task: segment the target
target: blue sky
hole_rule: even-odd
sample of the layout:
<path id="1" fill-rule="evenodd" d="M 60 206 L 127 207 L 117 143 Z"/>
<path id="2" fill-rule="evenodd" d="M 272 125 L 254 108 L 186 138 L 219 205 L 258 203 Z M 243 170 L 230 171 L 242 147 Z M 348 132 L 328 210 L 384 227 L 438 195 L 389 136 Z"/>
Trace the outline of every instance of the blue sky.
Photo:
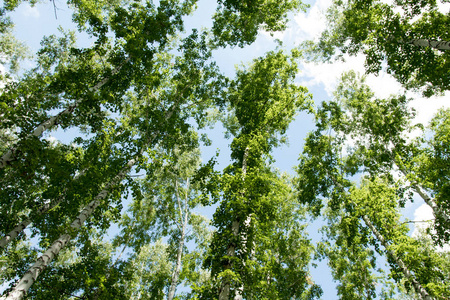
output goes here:
<path id="1" fill-rule="evenodd" d="M 227 75 L 232 77 L 236 65 L 246 63 L 270 50 L 275 49 L 276 45 L 274 38 L 280 39 L 286 47 L 292 47 L 307 39 L 315 39 L 325 27 L 325 21 L 323 13 L 330 4 L 330 0 L 310 1 L 311 6 L 306 13 L 301 12 L 291 16 L 290 27 L 283 33 L 278 33 L 273 37 L 266 33 L 262 32 L 254 44 L 243 49 L 237 48 L 217 51 L 214 56 L 222 70 Z M 71 12 L 62 1 L 55 1 L 58 8 L 56 20 L 52 2 L 46 1 L 34 7 L 24 4 L 19 7 L 14 14 L 13 20 L 16 25 L 16 34 L 19 39 L 25 41 L 33 52 L 37 51 L 42 35 L 58 34 L 58 26 L 75 29 L 71 21 Z M 324 64 L 319 65 L 311 64 L 303 64 L 297 79 L 298 83 L 307 87 L 312 94 L 316 104 L 331 98 L 334 87 L 340 74 L 347 70 L 354 69 L 363 73 L 364 58 L 360 56 L 347 59 L 346 63 Z M 301 152 L 304 139 L 309 131 L 313 129 L 313 120 L 311 115 L 301 112 L 290 126 L 288 133 L 289 139 L 289 144 L 275 150 L 273 154 L 276 161 L 276 166 L 282 171 L 293 173 L 293 169 Z M 426 124 L 439 107 L 448 106 L 448 97 L 435 97 L 431 99 L 423 99 L 420 95 L 409 93 L 415 100 L 411 103 L 418 111 L 417 121 Z M 223 128 L 218 126 L 209 134 L 213 142 L 211 147 L 203 149 L 203 159 L 207 160 L 214 155 L 216 149 L 220 149 L 220 167 L 225 167 L 229 162 L 229 155 L 228 144 L 232 141 L 223 139 Z M 382 73 L 378 76 L 369 75 L 367 81 L 378 97 L 386 97 L 393 93 L 402 91 L 401 87 L 389 74 Z M 334 289 L 335 284 L 333 283 L 325 262 L 321 262 L 317 269 L 312 269 L 312 276 L 314 281 L 322 286 L 324 293 L 322 299 L 337 299 Z M 215 3 L 209 0 L 200 0 L 199 5 L 199 10 L 187 20 L 187 29 L 192 27 L 209 26 L 210 22 L 207 16 L 213 13 Z M 407 204 L 404 211 L 405 218 L 418 220 L 431 218 L 430 212 L 418 197 L 413 204 Z M 76 130 L 70 130 L 66 132 L 52 132 L 51 135 L 58 139 L 66 138 L 76 134 Z M 311 236 L 314 240 L 319 240 L 320 236 L 317 231 L 321 224 L 316 221 L 309 229 Z M 82 35 L 79 40 L 80 45 L 89 46 L 90 42 Z"/>

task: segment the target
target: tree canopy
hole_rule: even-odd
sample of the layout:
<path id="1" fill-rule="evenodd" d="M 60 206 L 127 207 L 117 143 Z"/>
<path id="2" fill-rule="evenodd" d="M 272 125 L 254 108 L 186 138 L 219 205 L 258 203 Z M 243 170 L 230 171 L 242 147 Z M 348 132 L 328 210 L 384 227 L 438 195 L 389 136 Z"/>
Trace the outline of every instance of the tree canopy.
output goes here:
<path id="1" fill-rule="evenodd" d="M 320 299 L 328 287 L 318 285 L 313 268 L 326 261 L 340 299 L 392 299 L 405 296 L 423 299 L 449 299 L 450 271 L 448 245 L 450 238 L 450 160 L 450 109 L 440 109 L 427 126 L 414 123 L 415 112 L 410 106 L 411 100 L 404 93 L 380 99 L 354 70 L 342 75 L 331 100 L 319 101 L 298 79 L 304 62 L 312 57 L 330 61 L 342 54 L 365 53 L 367 72 L 380 72 L 383 67 L 408 89 L 422 90 L 428 97 L 448 91 L 448 22 L 435 1 L 417 1 L 334 0 L 328 14 L 329 24 L 319 40 L 292 47 L 281 44 L 237 67 L 234 74 L 224 73 L 215 58 L 219 51 L 250 47 L 262 31 L 271 34 L 286 30 L 293 14 L 304 13 L 308 6 L 299 0 L 214 1 L 210 27 L 186 27 L 186 22 L 205 2 L 195 0 L 157 1 L 66 1 L 72 13 L 72 30 L 60 27 L 58 33 L 44 36 L 34 56 L 15 35 L 11 14 L 24 5 L 38 5 L 38 1 L 3 0 L 0 12 L 0 65 L 0 257 L 1 299 Z M 286 145 L 295 120 L 308 114 L 314 118 L 314 129 L 307 134 L 293 173 L 283 172 L 277 168 L 274 152 Z M 412 234 L 403 210 L 413 201 L 422 201 L 434 215 L 422 232 Z M 209 158 L 202 153 L 220 128 L 230 143 Z M 219 151 L 228 150 L 227 165 L 219 168 Z M 309 232 L 311 223 L 320 224 L 321 239 Z M 89 46 L 80 46 L 79 38 L 89 40 Z"/>

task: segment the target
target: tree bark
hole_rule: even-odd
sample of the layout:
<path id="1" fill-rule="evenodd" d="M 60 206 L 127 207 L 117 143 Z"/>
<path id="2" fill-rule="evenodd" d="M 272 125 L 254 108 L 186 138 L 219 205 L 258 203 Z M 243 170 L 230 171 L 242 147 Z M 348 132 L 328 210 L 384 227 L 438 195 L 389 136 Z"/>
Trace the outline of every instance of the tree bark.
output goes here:
<path id="1" fill-rule="evenodd" d="M 177 252 L 177 259 L 174 271 L 173 272 L 172 279 L 168 295 L 167 300 L 172 300 L 174 297 L 178 283 L 179 275 L 181 267 L 182 257 L 185 240 L 185 235 L 188 219 L 188 195 L 186 195 L 185 203 L 184 208 L 184 215 L 180 215 L 180 218 L 184 218 L 181 225 L 181 234 L 179 242 L 179 246 Z M 176 195 L 179 208 L 180 214 L 182 213 L 181 204 L 179 197 L 177 183 L 176 185 L 176 191 L 177 195 Z M 189 178 L 188 183 L 189 185 Z"/>
<path id="2" fill-rule="evenodd" d="M 62 248 L 69 242 L 72 237 L 70 234 L 62 234 L 58 240 L 54 242 L 50 248 L 40 257 L 38 258 L 36 262 L 25 274 L 19 281 L 9 295 L 1 298 L 3 300 L 21 300 L 26 294 L 28 290 L 38 277 L 48 265 L 59 253 Z M 97 195 L 95 199 L 88 204 L 82 211 L 74 222 L 70 226 L 74 233 L 81 227 L 87 218 L 91 216 L 95 209 L 100 205 L 102 200 L 108 195 L 109 189 L 121 181 L 126 175 L 138 159 L 132 158 L 117 176 L 106 185 L 104 189 Z"/>
<path id="3" fill-rule="evenodd" d="M 0 300 L 21 300 L 25 295 L 28 290 L 45 268 L 54 258 L 66 244 L 70 241 L 71 237 L 69 234 L 64 234 L 46 251 L 19 281 L 9 295 L 0 298 Z M 100 205 L 102 200 L 108 195 L 108 189 L 120 182 L 132 168 L 144 151 L 144 147 L 142 147 L 137 155 L 127 163 L 127 164 L 105 187 L 96 197 L 93 201 L 86 206 L 75 221 L 71 225 L 71 227 L 75 233 L 82 225 L 87 218 L 92 214 L 96 207 Z M 165 120 L 169 120 L 178 105 L 179 98 L 174 104 L 170 110 L 166 112 Z M 160 131 L 158 129 L 147 141 L 147 145 L 156 138 Z"/>
<path id="4" fill-rule="evenodd" d="M 443 51 L 450 50 L 450 42 L 448 41 L 439 41 L 427 39 L 415 39 L 408 41 L 405 43 L 420 47 L 428 47 Z"/>
<path id="5" fill-rule="evenodd" d="M 229 280 L 224 280 L 222 283 L 219 295 L 219 300 L 228 300 L 230 293 L 230 284 Z M 242 164 L 242 179 L 245 180 L 247 169 L 247 160 L 249 148 L 247 147 L 244 152 Z M 232 229 L 233 239 L 237 239 L 239 235 L 240 219 L 235 219 L 232 223 Z M 234 243 L 230 243 L 227 249 L 227 256 L 231 257 L 235 257 L 235 247 Z M 242 299 L 242 296 L 241 296 L 243 288 L 239 287 L 236 291 L 235 299 Z M 232 265 L 230 262 L 225 266 L 225 269 L 231 269 Z M 244 196 L 244 192 L 241 192 L 241 196 Z"/>
<path id="6" fill-rule="evenodd" d="M 31 219 L 26 219 L 16 226 L 7 234 L 0 240 L 0 247 L 3 248 L 4 248 L 13 240 L 31 223 Z"/>
<path id="7" fill-rule="evenodd" d="M 388 254 L 395 262 L 400 268 L 402 272 L 406 279 L 410 280 L 416 292 L 420 297 L 421 299 L 426 300 L 434 300 L 415 278 L 408 269 L 404 263 L 395 253 L 395 252 L 389 249 L 389 245 L 381 234 L 372 223 L 366 215 L 361 216 L 365 223 L 380 242 L 386 250 Z M 338 182 L 336 180 L 332 174 L 331 178 L 334 184 L 338 187 L 345 193 L 345 188 Z M 357 203 L 351 202 L 356 207 L 358 207 Z"/>
<path id="8" fill-rule="evenodd" d="M 38 137 L 45 131 L 50 129 L 54 126 L 58 124 L 59 121 L 64 115 L 71 114 L 75 109 L 84 99 L 77 99 L 74 103 L 70 104 L 67 108 L 56 115 L 51 117 L 36 127 L 34 131 L 26 136 L 24 139 L 28 139 L 34 137 Z M 120 65 L 113 70 L 112 71 L 110 76 L 104 78 L 93 87 L 89 88 L 89 92 L 93 92 L 97 91 L 107 83 L 111 78 L 111 77 L 118 73 L 124 64 L 128 62 L 130 58 L 128 57 L 123 64 Z M 0 159 L 0 169 L 6 167 L 10 162 L 14 160 L 16 154 L 18 149 L 17 146 L 6 151 L 6 152 Z"/>
<path id="9" fill-rule="evenodd" d="M 412 186 L 413 188 L 421 197 L 432 209 L 435 216 L 435 217 L 439 217 L 445 220 L 447 222 L 445 223 L 450 223 L 450 218 L 436 203 L 433 198 L 429 197 L 426 193 L 421 187 L 420 185 L 414 184 Z"/>
<path id="10" fill-rule="evenodd" d="M 422 187 L 418 184 L 416 183 L 412 183 L 411 185 L 415 192 L 420 195 L 420 196 L 424 201 L 427 205 L 431 207 L 433 211 L 433 215 L 437 218 L 442 218 L 446 223 L 450 223 L 450 217 L 438 206 L 433 198 L 429 197 Z M 399 167 L 399 168 L 403 175 L 407 178 L 407 173 L 404 168 Z"/>
<path id="11" fill-rule="evenodd" d="M 32 222 L 31 218 L 27 218 L 27 219 L 23 221 L 12 229 L 9 233 L 4 236 L 0 241 L 0 248 L 4 248 L 22 232 L 25 230 L 28 225 Z M 59 197 L 58 200 L 53 203 L 48 203 L 40 207 L 37 211 L 35 216 L 39 216 L 43 214 L 52 209 L 61 203 L 67 190 L 67 188 L 65 188 L 63 192 Z M 78 179 L 83 173 L 84 175 L 84 171 L 82 171 L 73 178 L 74 181 Z"/>
<path id="12" fill-rule="evenodd" d="M 388 254 L 395 262 L 400 268 L 402 272 L 407 279 L 412 282 L 414 288 L 417 294 L 421 296 L 419 297 L 424 300 L 433 300 L 433 299 L 414 277 L 408 269 L 402 260 L 396 255 L 394 251 L 390 250 L 388 244 L 384 238 L 371 222 L 369 218 L 364 214 L 362 217 L 366 225 L 370 228 L 372 232 L 380 242 L 386 250 Z"/>
<path id="13" fill-rule="evenodd" d="M 32 222 L 31 218 L 28 218 L 16 226 L 7 234 L 0 240 L 0 248 L 4 248 L 22 232 L 26 229 L 28 225 Z M 35 216 L 39 216 L 43 214 L 57 206 L 62 202 L 67 191 L 67 186 L 62 193 L 54 203 L 48 203 L 40 207 L 36 212 Z M 85 175 L 86 169 L 84 169 L 75 176 L 72 181 L 77 181 L 80 176 Z"/>
<path id="14" fill-rule="evenodd" d="M 171 284 L 169 289 L 169 293 L 167 298 L 168 300 L 172 300 L 174 297 L 178 283 L 179 275 L 181 267 L 182 255 L 184 245 L 186 224 L 183 224 L 181 238 L 180 236 L 179 246 L 177 252 L 177 259 L 175 268 L 173 274 Z"/>

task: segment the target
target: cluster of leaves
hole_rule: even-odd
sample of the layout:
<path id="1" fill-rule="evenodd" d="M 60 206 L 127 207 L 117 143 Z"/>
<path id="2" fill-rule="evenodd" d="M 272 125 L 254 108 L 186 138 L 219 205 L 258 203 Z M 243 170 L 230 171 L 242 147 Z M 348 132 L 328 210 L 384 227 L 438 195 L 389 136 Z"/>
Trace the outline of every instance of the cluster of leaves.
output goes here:
<path id="1" fill-rule="evenodd" d="M 316 112 L 317 130 L 309 134 L 297 171 L 296 183 L 299 191 L 299 201 L 308 205 L 314 217 L 323 216 L 329 221 L 324 229 L 326 236 L 319 249 L 319 257 L 328 258 L 335 280 L 339 280 L 338 293 L 345 299 L 373 298 L 380 291 L 379 297 L 389 299 L 394 295 L 393 283 L 388 281 L 383 283 L 387 290 L 377 291 L 376 283 L 384 280 L 384 271 L 377 267 L 379 256 L 385 256 L 390 266 L 390 276 L 398 286 L 405 286 L 407 290 L 412 290 L 423 299 L 427 297 L 448 297 L 447 292 L 437 286 L 446 286 L 445 279 L 449 271 L 444 262 L 446 254 L 436 251 L 436 245 L 446 244 L 449 229 L 448 222 L 443 221 L 448 214 L 446 204 L 439 202 L 435 196 L 446 192 L 441 186 L 425 184 L 438 169 L 441 175 L 448 171 L 441 163 L 432 167 L 427 163 L 440 155 L 434 151 L 436 142 L 446 130 L 441 120 L 446 111 L 441 111 L 430 125 L 435 133 L 428 141 L 424 138 L 410 139 L 411 132 L 423 127 L 411 125 L 414 112 L 408 108 L 408 99 L 402 96 L 377 99 L 362 79 L 352 72 L 343 75 L 335 92 L 333 101 L 322 103 L 322 107 Z M 401 219 L 401 209 L 407 200 L 412 200 L 410 189 L 417 191 L 432 208 L 436 217 L 431 228 L 434 233 L 435 246 L 424 248 L 419 240 L 408 236 L 409 228 Z M 352 181 L 361 174 L 362 178 L 358 188 Z M 396 173 L 403 175 L 399 178 Z"/>
<path id="2" fill-rule="evenodd" d="M 36 57 L 36 66 L 14 77 L 7 74 L 0 97 L 1 167 L 1 214 L 2 252 L 1 279 L 11 283 L 5 292 L 13 298 L 110 299 L 148 298 L 161 300 L 166 293 L 171 300 L 179 284 L 192 285 L 192 293 L 183 297 L 205 296 L 204 288 L 216 282 L 217 270 L 202 267 L 203 260 L 211 254 L 209 221 L 193 212 L 206 199 L 204 182 L 213 177 L 207 190 L 220 196 L 216 182 L 231 195 L 234 188 L 242 189 L 239 183 L 227 185 L 227 174 L 233 178 L 232 165 L 219 180 L 215 172 L 202 172 L 209 167 L 200 168 L 199 135 L 194 131 L 192 120 L 201 128 L 217 120 L 211 113 L 229 106 L 243 128 L 233 145 L 233 158 L 239 157 L 243 147 L 253 147 L 248 159 L 247 197 L 258 201 L 242 201 L 243 211 L 252 217 L 252 230 L 247 232 L 247 246 L 253 244 L 255 258 L 246 258 L 238 268 L 243 269 L 237 276 L 245 282 L 245 295 L 269 295 L 280 298 L 306 294 L 311 299 L 321 294 L 318 286 L 308 289 L 307 270 L 312 248 L 300 223 L 304 213 L 296 204 L 289 183 L 264 162 L 270 150 L 279 143 L 277 135 L 283 135 L 298 109 L 306 107 L 306 90 L 293 83 L 297 70 L 298 51 L 289 56 L 280 51 L 271 53 L 255 62 L 250 72 L 240 71 L 235 81 L 225 78 L 212 60 L 211 49 L 231 45 L 243 46 L 254 42 L 259 28 L 271 31 L 283 30 L 286 26 L 288 12 L 304 8 L 300 1 L 285 1 L 281 4 L 274 1 L 219 1 L 211 34 L 194 29 L 182 38 L 177 37 L 183 30 L 183 18 L 194 11 L 198 1 L 67 1 L 74 11 L 73 20 L 80 31 L 87 32 L 92 40 L 92 47 L 78 48 L 75 33 L 60 29 L 61 35 L 44 37 Z M 27 1 L 5 1 L 1 13 L 2 56 L 14 72 L 23 54 L 22 46 L 13 40 L 7 13 Z M 47 132 L 56 129 L 76 129 L 77 135 L 69 142 L 52 141 Z M 113 223 L 118 223 L 120 233 L 108 243 L 102 238 Z M 40 240 L 32 248 L 24 242 L 29 234 Z M 48 252 L 36 260 L 38 252 L 49 247 Z M 135 178 L 131 173 L 146 173 L 143 179 Z M 252 109 L 242 109 L 251 101 Z M 260 115 L 251 115 L 251 111 L 259 111 Z M 129 210 L 122 214 L 125 204 Z M 22 277 L 16 285 L 12 281 Z"/>
<path id="3" fill-rule="evenodd" d="M 184 18 L 195 10 L 198 0 L 122 1 L 68 0 L 74 11 L 73 20 L 92 40 L 92 47 L 80 48 L 76 42 L 76 33 L 60 30 L 61 35 L 44 37 L 32 70 L 16 73 L 20 60 L 27 57 L 23 45 L 14 39 L 8 13 L 26 1 L 7 0 L 0 10 L 0 62 L 9 64 L 9 72 L 1 75 L 0 116 L 0 227 L 1 239 L 0 278 L 10 284 L 6 291 L 11 299 L 163 299 L 166 294 L 168 299 L 319 299 L 323 291 L 310 278 L 309 268 L 311 257 L 328 258 L 334 279 L 339 281 L 337 294 L 344 299 L 393 298 L 396 285 L 425 299 L 450 297 L 448 254 L 435 249 L 450 240 L 449 172 L 450 110 L 441 110 L 431 123 L 431 135 L 412 140 L 407 136 L 421 127 L 410 125 L 414 114 L 403 95 L 379 100 L 353 72 L 344 75 L 332 101 L 326 102 L 315 112 L 317 129 L 308 135 L 295 179 L 273 168 L 272 150 L 286 141 L 286 131 L 299 110 L 313 112 L 311 98 L 306 89 L 295 83 L 301 52 L 272 51 L 237 70 L 235 79 L 225 78 L 213 60 L 212 51 L 219 47 L 248 45 L 255 41 L 259 29 L 271 32 L 285 29 L 289 13 L 307 8 L 299 0 L 219 0 L 210 32 L 194 30 L 184 34 Z M 309 44 L 311 53 L 329 60 L 336 54 L 365 52 L 367 71 L 377 73 L 386 61 L 388 71 L 408 88 L 423 89 L 426 95 L 448 90 L 448 52 L 420 45 L 419 40 L 448 41 L 448 14 L 440 13 L 434 0 L 381 2 L 376 0 L 336 0 L 329 12 L 330 25 L 317 44 Z M 222 172 L 214 171 L 214 159 L 201 166 L 199 145 L 209 139 L 195 131 L 215 123 L 220 118 L 231 138 L 231 163 Z M 436 219 L 428 232 L 417 239 L 408 236 L 408 227 L 401 220 L 400 210 L 416 191 L 432 208 Z M 305 212 L 326 218 L 325 235 L 316 252 L 307 234 Z M 75 130 L 77 137 L 66 143 L 52 141 L 47 132 L 54 129 Z M 197 213 L 203 205 L 218 205 L 212 222 Z M 389 280 L 378 266 L 383 255 L 389 266 Z M 119 233 L 108 242 L 103 239 L 114 223 Z M 179 285 L 190 287 L 190 291 L 174 295 Z M 359 186 L 350 181 L 363 173 Z M 29 234 L 40 242 L 26 243 Z"/>
<path id="4" fill-rule="evenodd" d="M 449 24 L 449 15 L 440 11 L 435 0 L 413 1 L 394 1 L 391 5 L 384 1 L 366 0 L 335 0 L 329 9 L 327 18 L 330 26 L 322 33 L 319 43 L 305 43 L 315 58 L 328 60 L 348 54 L 353 55 L 364 52 L 366 59 L 365 65 L 368 72 L 378 74 L 386 62 L 387 66 L 386 71 L 391 74 L 401 83 L 409 88 L 420 89 L 428 96 L 449 90 L 450 79 L 447 71 L 449 67 L 449 51 L 438 50 L 431 47 L 422 47 L 414 45 L 414 41 L 421 39 L 428 41 L 442 41 L 446 42 L 450 40 L 447 28 Z"/>

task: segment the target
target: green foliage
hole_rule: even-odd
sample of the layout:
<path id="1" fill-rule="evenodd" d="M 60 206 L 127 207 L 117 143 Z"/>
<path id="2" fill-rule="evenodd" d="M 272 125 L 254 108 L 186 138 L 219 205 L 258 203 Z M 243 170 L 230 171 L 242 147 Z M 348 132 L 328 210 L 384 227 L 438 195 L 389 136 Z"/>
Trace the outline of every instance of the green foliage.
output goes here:
<path id="1" fill-rule="evenodd" d="M 253 43 L 256 39 L 259 30 L 265 30 L 271 32 L 285 30 L 288 19 L 288 13 L 306 9 L 307 5 L 298 0 L 285 0 L 281 1 L 267 0 L 247 1 L 225 0 L 219 0 L 219 5 L 214 16 L 214 24 L 212 30 L 214 34 L 213 44 L 222 47 L 228 45 L 243 47 L 245 45 Z"/>
<path id="2" fill-rule="evenodd" d="M 448 253 L 437 252 L 427 236 L 416 239 L 406 236 L 408 229 L 400 220 L 399 212 L 407 187 L 389 174 L 396 165 L 405 169 L 410 183 L 424 185 L 442 209 L 448 210 L 448 175 L 449 111 L 440 111 L 431 124 L 432 135 L 412 142 L 406 137 L 414 127 L 409 123 L 414 113 L 408 109 L 408 100 L 402 96 L 376 100 L 371 90 L 352 73 L 344 75 L 332 101 L 323 103 L 315 113 L 318 128 L 308 136 L 295 180 L 273 168 L 272 150 L 287 141 L 286 130 L 301 109 L 313 113 L 311 95 L 295 82 L 303 52 L 274 50 L 238 69 L 234 80 L 223 76 L 213 59 L 213 48 L 248 45 L 254 41 L 259 30 L 272 32 L 286 29 L 289 13 L 307 8 L 300 0 L 218 1 L 211 32 L 194 29 L 184 33 L 184 18 L 196 9 L 197 0 L 157 1 L 109 1 L 69 0 L 75 25 L 92 39 L 91 47 L 78 47 L 75 33 L 61 29 L 59 34 L 43 37 L 34 68 L 11 76 L 25 55 L 23 45 L 14 39 L 7 13 L 24 1 L 4 1 L 0 14 L 1 63 L 8 63 L 12 73 L 4 75 L 0 103 L 0 152 L 12 156 L 0 170 L 0 231 L 3 236 L 23 220 L 33 224 L 0 252 L 0 278 L 12 289 L 14 280 L 23 275 L 38 255 L 63 234 L 69 233 L 72 241 L 53 263 L 39 268 L 45 269 L 25 297 L 31 299 L 162 299 L 181 284 L 191 290 L 176 295 L 174 299 L 216 299 L 224 286 L 231 286 L 230 298 L 239 294 L 245 299 L 319 299 L 323 291 L 311 278 L 309 267 L 313 255 L 328 259 L 335 279 L 340 281 L 337 292 L 342 299 L 392 298 L 394 282 L 411 292 L 411 284 L 394 255 L 398 256 L 433 297 L 448 297 Z M 378 71 L 385 58 L 391 71 L 408 87 L 430 86 L 430 91 L 446 91 L 446 52 L 416 48 L 407 41 L 417 38 L 445 39 L 447 16 L 435 10 L 435 1 L 396 1 L 404 10 L 404 15 L 392 13 L 394 6 L 362 0 L 348 3 L 337 1 L 333 8 L 334 23 L 319 42 L 325 55 L 332 56 L 337 47 L 351 54 L 366 52 L 368 71 Z M 210 144 L 208 136 L 195 131 L 223 122 L 231 141 L 231 163 L 221 172 L 215 170 L 216 157 L 201 165 L 199 143 Z M 326 239 L 315 249 L 306 232 L 306 212 L 327 218 Z M 56 129 L 75 129 L 77 137 L 66 143 L 52 141 L 47 132 Z M 390 280 L 384 280 L 384 273 L 376 268 L 378 256 L 389 250 Z M 211 222 L 197 211 L 213 204 L 218 206 Z M 368 175 L 357 188 L 348 178 L 362 172 Z M 440 237 L 449 234 L 442 219 L 434 226 Z M 368 218 L 384 241 L 364 226 L 362 217 Z M 348 137 L 353 139 L 344 159 L 340 157 Z M 103 239 L 117 226 L 120 232 L 108 242 Z M 80 212 L 94 202 L 96 210 Z M 50 124 L 43 132 L 34 130 L 44 124 Z M 81 227 L 69 225 L 77 219 Z M 31 235 L 33 248 L 25 240 Z M 380 291 L 377 283 L 387 288 Z"/>
<path id="3" fill-rule="evenodd" d="M 394 179 L 392 172 L 395 165 L 407 170 L 408 179 L 413 181 L 418 162 L 424 157 L 422 148 L 427 146 L 407 140 L 407 134 L 414 128 L 409 124 L 413 114 L 408 108 L 405 97 L 391 97 L 387 99 L 374 99 L 373 94 L 363 82 L 356 80 L 355 73 L 345 74 L 335 93 L 336 100 L 323 104 L 316 114 L 317 129 L 308 135 L 297 171 L 298 175 L 296 182 L 299 193 L 299 200 L 306 205 L 314 216 L 326 216 L 329 225 L 323 229 L 327 236 L 319 247 L 319 257 L 327 257 L 335 279 L 339 281 L 338 292 L 343 299 L 363 299 L 375 297 L 377 293 L 376 282 L 382 282 L 387 289 L 381 292 L 380 297 L 388 299 L 393 296 L 392 282 L 384 280 L 385 275 L 377 268 L 375 250 L 380 256 L 385 254 L 390 266 L 390 276 L 398 286 L 404 286 L 408 290 L 412 290 L 413 286 L 406 272 L 412 273 L 416 281 L 434 297 L 446 297 L 444 291 L 435 289 L 446 275 L 438 256 L 422 256 L 422 247 L 419 242 L 408 236 L 409 229 L 405 222 L 401 222 L 400 206 L 403 202 L 403 181 Z M 366 174 L 357 187 L 349 178 L 361 172 Z M 435 228 L 446 228 L 442 223 Z M 430 269 L 437 270 L 434 274 Z M 345 149 L 345 142 L 349 144 Z"/>
<path id="4" fill-rule="evenodd" d="M 304 152 L 305 162 L 299 166 L 299 186 L 302 196 L 317 208 L 314 213 L 319 214 L 320 203 L 313 204 L 315 194 L 319 193 L 323 196 L 328 197 L 328 190 L 330 182 L 325 173 L 313 174 L 321 171 L 321 167 L 333 164 L 333 151 L 343 151 L 344 143 L 348 143 L 345 159 L 337 166 L 345 175 L 354 176 L 362 171 L 375 177 L 382 174 L 398 187 L 397 193 L 401 196 L 399 203 L 403 206 L 407 200 L 412 200 L 412 190 L 417 191 L 418 187 L 422 186 L 438 201 L 440 193 L 445 194 L 447 185 L 431 174 L 439 171 L 439 177 L 445 180 L 446 169 L 446 162 L 445 155 L 437 154 L 437 159 L 443 159 L 432 164 L 434 153 L 432 140 L 428 141 L 422 137 L 414 139 L 410 138 L 412 132 L 422 130 L 422 125 L 411 125 L 415 112 L 408 107 L 409 100 L 402 96 L 392 96 L 387 99 L 377 99 L 364 83 L 364 79 L 358 79 L 355 73 L 351 72 L 343 75 L 335 93 L 335 99 L 329 103 L 324 103 L 317 113 L 318 119 L 318 131 L 308 138 Z M 437 219 L 434 227 L 437 233 L 435 237 L 438 244 L 445 242 L 448 238 L 448 232 L 449 228 L 442 216 L 435 212 Z M 435 130 L 439 131 L 439 135 L 446 135 L 446 122 L 432 122 Z M 321 134 L 329 125 L 336 137 L 334 142 Z M 439 200 L 436 205 L 441 210 L 441 214 L 448 214 L 446 204 Z M 394 178 L 392 173 L 399 170 L 404 177 L 400 179 Z M 321 166 L 317 167 L 317 157 L 322 157 Z M 341 145 L 334 150 L 332 143 L 337 143 Z M 314 152 L 320 151 L 321 156 L 317 156 Z M 427 175 L 434 179 L 427 181 Z M 327 172 L 333 173 L 328 167 Z M 445 120 L 445 114 L 440 116 Z M 328 149 L 327 152 L 320 149 Z"/>
<path id="5" fill-rule="evenodd" d="M 21 61 L 26 59 L 31 58 L 28 49 L 24 43 L 19 41 L 14 37 L 13 32 L 13 27 L 5 26 L 4 30 L 0 30 L 0 64 L 4 66 L 6 65 L 9 66 L 10 71 L 14 73 L 19 70 L 19 65 Z M 0 79 L 2 79 L 2 83 L 6 79 L 5 74 L 1 74 Z"/>
<path id="6" fill-rule="evenodd" d="M 213 236 L 210 249 L 204 265 L 211 270 L 212 282 L 196 290 L 200 295 L 200 299 L 218 296 L 212 291 L 216 288 L 220 291 L 224 285 L 231 285 L 232 294 L 236 294 L 242 285 L 242 296 L 247 298 L 270 299 L 287 299 L 308 294 L 307 265 L 312 249 L 299 222 L 303 216 L 303 212 L 294 201 L 288 179 L 279 174 L 271 168 L 266 159 L 270 160 L 270 151 L 278 145 L 290 122 L 298 110 L 307 108 L 308 99 L 305 88 L 296 86 L 293 82 L 297 69 L 295 61 L 299 54 L 295 51 L 290 58 L 280 51 L 267 53 L 266 57 L 255 60 L 247 69 L 238 71 L 236 80 L 231 82 L 227 96 L 233 120 L 229 122 L 230 130 L 235 136 L 231 145 L 231 155 L 234 163 L 225 168 L 217 186 L 221 196 L 221 201 L 214 215 L 213 224 L 218 230 Z M 312 287 L 310 291 L 310 297 L 320 296 L 320 288 Z"/>
<path id="7" fill-rule="evenodd" d="M 315 44 L 311 42 L 304 44 L 310 51 L 313 57 L 328 60 L 335 56 L 340 57 L 344 54 L 355 55 L 362 52 L 366 57 L 365 67 L 368 72 L 377 74 L 383 68 L 383 64 L 387 63 L 387 72 L 392 74 L 395 78 L 407 88 L 421 89 L 427 97 L 448 90 L 450 81 L 447 70 L 449 62 L 449 51 L 441 51 L 428 47 L 420 47 L 413 45 L 411 41 L 418 39 L 445 41 L 450 40 L 447 29 L 449 23 L 448 14 L 437 10 L 436 1 L 396 1 L 391 5 L 381 1 L 351 0 L 346 1 L 336 0 L 328 12 L 327 18 L 330 26 L 323 32 L 319 42 Z"/>
<path id="8" fill-rule="evenodd" d="M 431 195 L 435 198 L 437 203 L 442 209 L 448 213 L 450 209 L 448 202 L 450 198 L 450 188 L 449 183 L 450 175 L 448 171 L 450 164 L 449 146 L 450 140 L 450 110 L 441 109 L 432 120 L 429 127 L 431 131 L 431 137 L 425 141 L 429 144 L 415 161 L 418 165 L 417 175 L 418 179 L 423 185 L 431 190 Z M 441 220 L 438 216 L 437 224 L 442 224 L 442 227 L 438 226 L 434 227 L 438 230 L 438 236 L 442 236 L 445 241 L 450 240 L 450 232 L 445 226 L 445 220 Z"/>

